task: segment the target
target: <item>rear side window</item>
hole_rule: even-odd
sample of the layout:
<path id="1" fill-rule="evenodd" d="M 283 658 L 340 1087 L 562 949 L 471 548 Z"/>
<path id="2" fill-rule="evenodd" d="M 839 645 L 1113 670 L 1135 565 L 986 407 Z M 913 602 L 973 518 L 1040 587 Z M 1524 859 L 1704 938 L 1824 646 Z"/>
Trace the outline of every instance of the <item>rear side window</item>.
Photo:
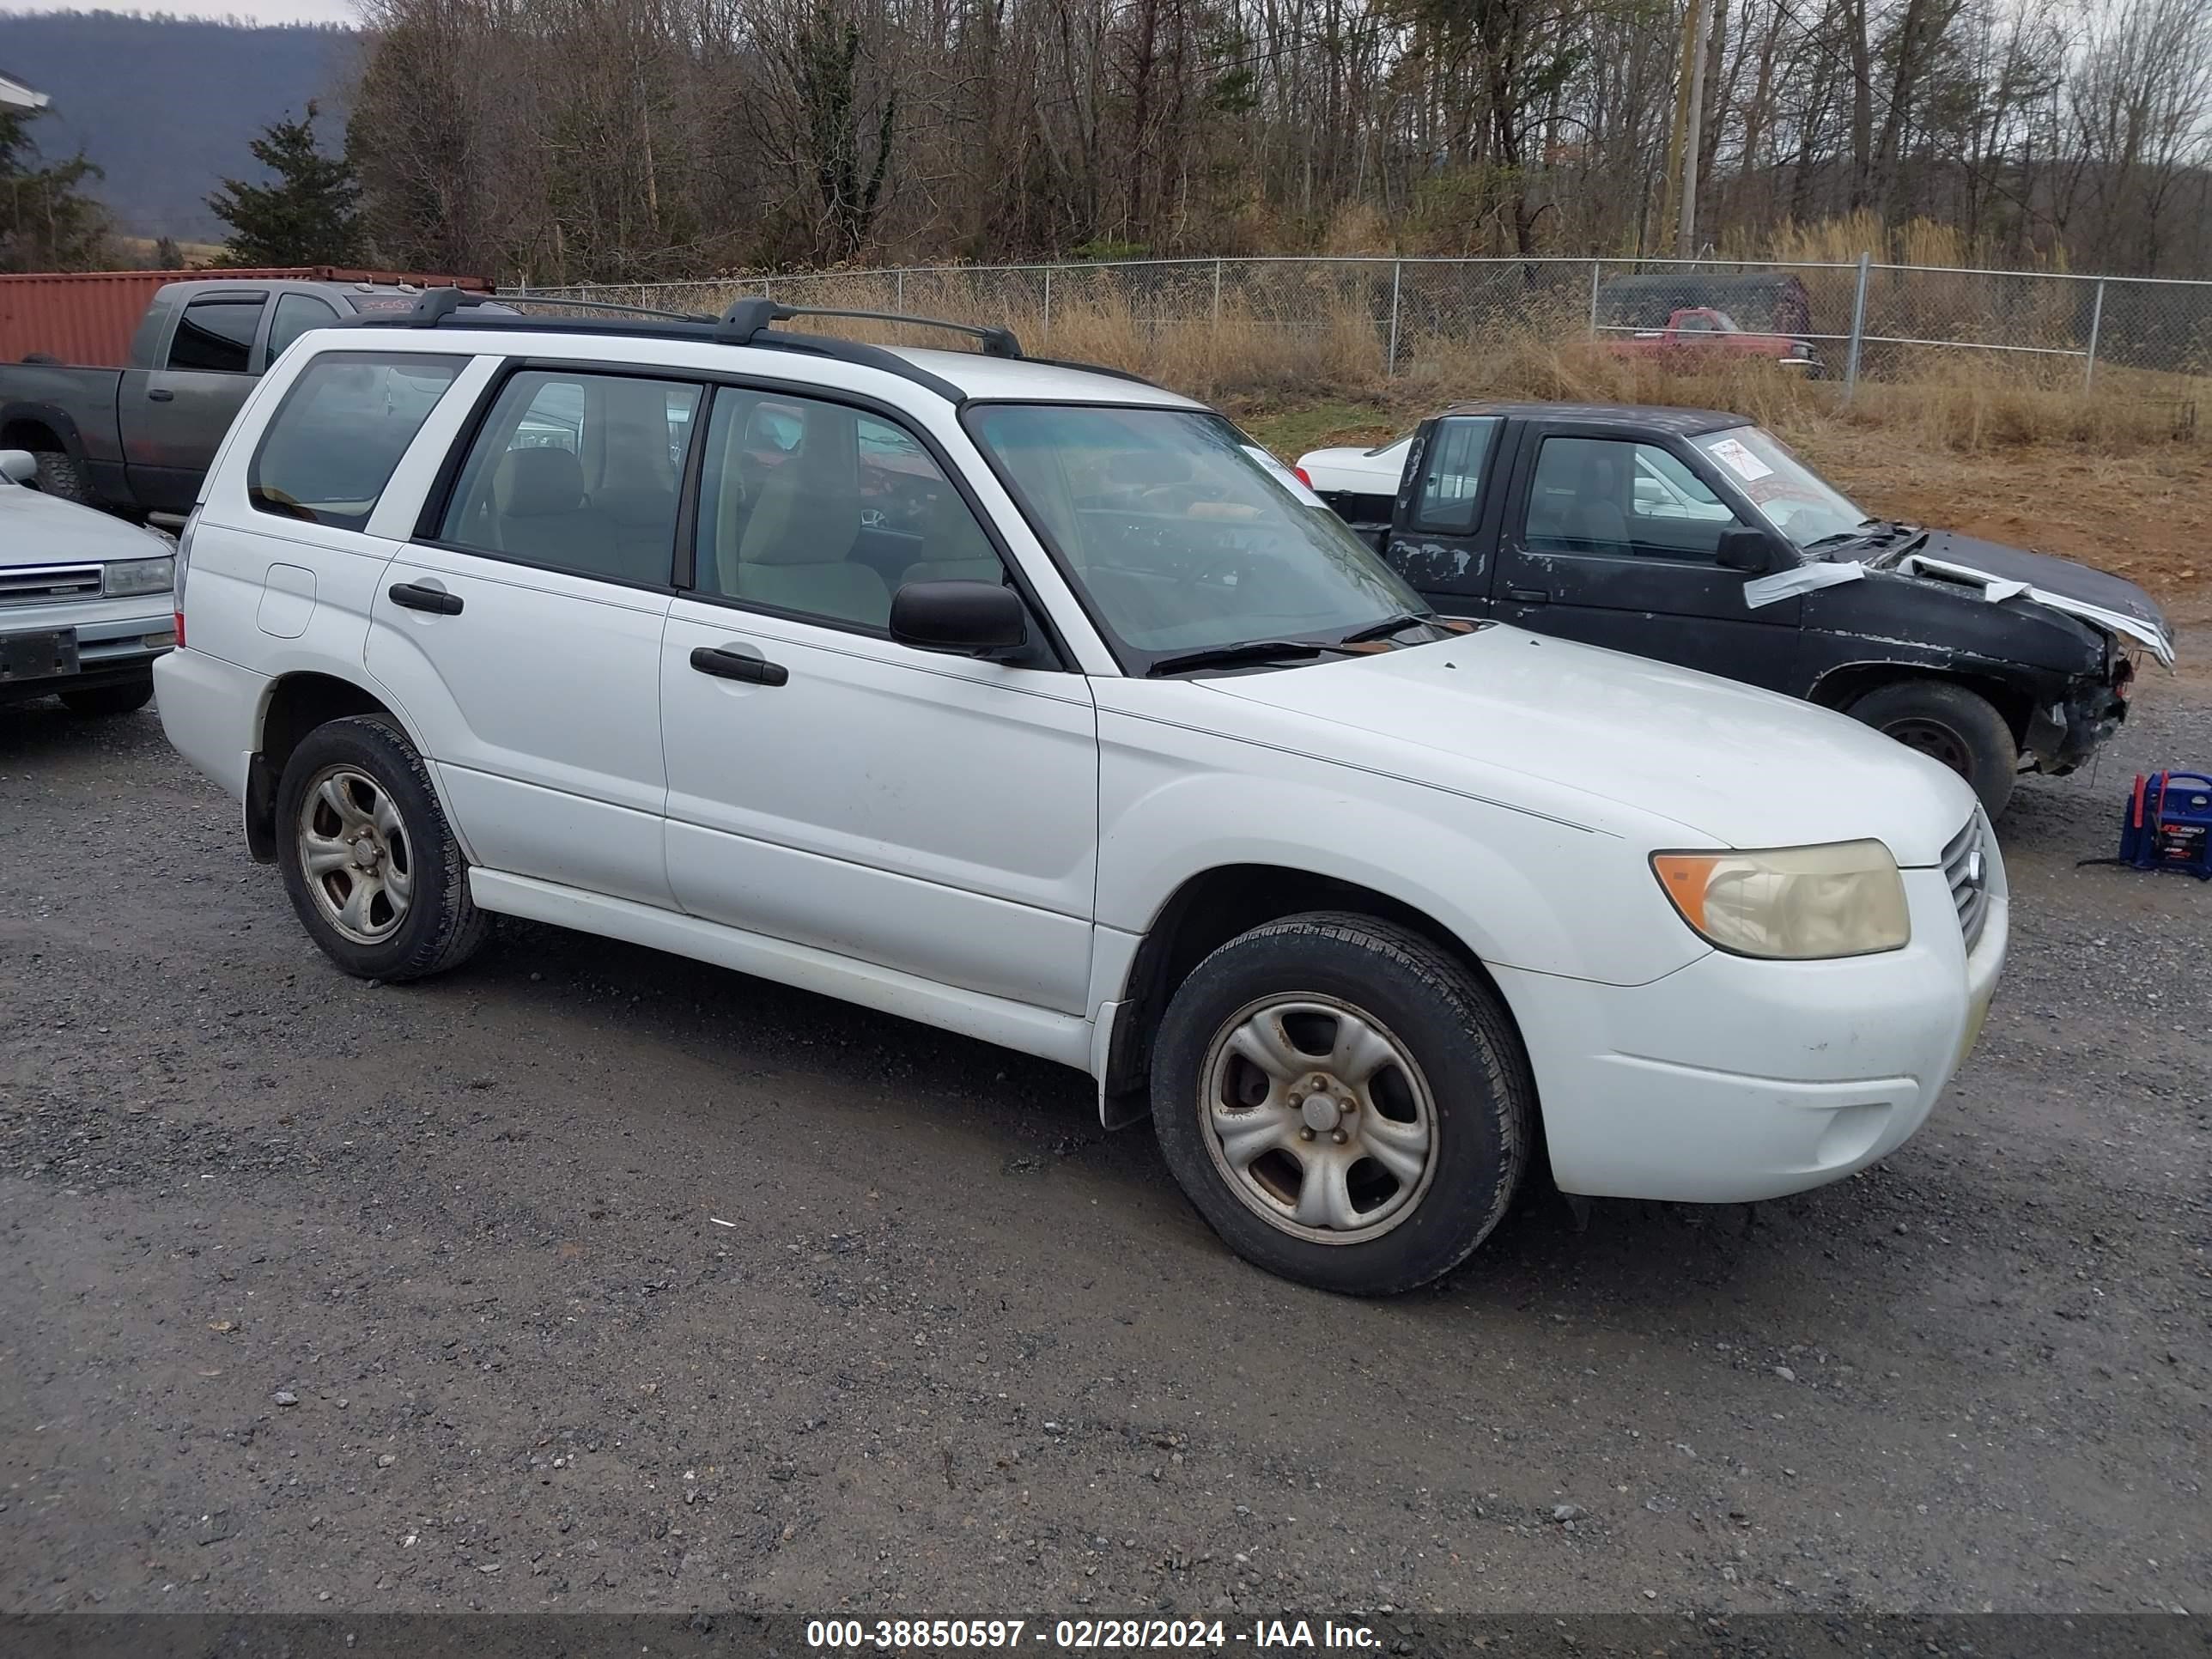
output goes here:
<path id="1" fill-rule="evenodd" d="M 262 294 L 210 297 L 191 301 L 180 318 L 172 342 L 167 365 L 170 369 L 245 374 L 248 370 L 251 348 L 264 301 Z"/>
<path id="2" fill-rule="evenodd" d="M 339 319 L 334 307 L 314 295 L 288 292 L 279 296 L 268 341 L 267 362 L 273 365 L 286 348 L 302 333 L 316 328 L 336 325 Z"/>
<path id="3" fill-rule="evenodd" d="M 247 480 L 248 498 L 255 509 L 287 518 L 356 531 L 363 529 L 398 463 L 425 420 L 469 360 L 461 357 L 333 353 L 313 360 L 289 389 L 252 457 Z"/>
<path id="4" fill-rule="evenodd" d="M 1421 528 L 1444 534 L 1472 534 L 1479 520 L 1486 469 L 1500 420 L 1494 416 L 1468 416 L 1440 420 L 1431 438 L 1414 512 L 1414 522 Z"/>
<path id="5" fill-rule="evenodd" d="M 671 584 L 684 452 L 702 396 L 699 386 L 682 382 L 570 371 L 526 370 L 506 381 L 469 454 L 441 526 L 440 539 L 451 545 L 589 577 L 659 587 Z"/>

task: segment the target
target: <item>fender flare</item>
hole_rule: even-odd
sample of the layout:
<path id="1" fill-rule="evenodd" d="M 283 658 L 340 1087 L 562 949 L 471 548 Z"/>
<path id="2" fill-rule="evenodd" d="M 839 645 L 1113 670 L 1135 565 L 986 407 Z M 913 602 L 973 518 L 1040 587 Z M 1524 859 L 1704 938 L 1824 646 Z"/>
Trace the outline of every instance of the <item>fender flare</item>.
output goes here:
<path id="1" fill-rule="evenodd" d="M 62 452 L 81 465 L 88 459 L 80 434 L 73 417 L 56 404 L 18 401 L 0 405 L 0 432 L 19 422 L 34 423 L 50 429 L 60 441 Z"/>

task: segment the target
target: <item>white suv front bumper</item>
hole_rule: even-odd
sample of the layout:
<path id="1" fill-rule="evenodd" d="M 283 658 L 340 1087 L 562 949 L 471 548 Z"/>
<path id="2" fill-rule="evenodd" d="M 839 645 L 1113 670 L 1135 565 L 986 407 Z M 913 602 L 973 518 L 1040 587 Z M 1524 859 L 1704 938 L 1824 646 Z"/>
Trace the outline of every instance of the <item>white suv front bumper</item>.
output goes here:
<path id="1" fill-rule="evenodd" d="M 1522 1027 L 1534 1071 L 1554 1180 L 1568 1194 L 1690 1202 L 1748 1202 L 1805 1189 L 1848 1176 L 1894 1150 L 1919 1128 L 1972 1042 L 1996 986 L 2008 941 L 2008 903 L 2001 870 L 1992 872 L 1988 914 L 1971 957 L 1966 951 L 1951 892 L 1940 869 L 1905 870 L 1913 938 L 1902 951 L 1827 962 L 1768 962 L 1715 952 L 1653 983 L 1625 988 L 1500 968 L 1493 971 Z"/>

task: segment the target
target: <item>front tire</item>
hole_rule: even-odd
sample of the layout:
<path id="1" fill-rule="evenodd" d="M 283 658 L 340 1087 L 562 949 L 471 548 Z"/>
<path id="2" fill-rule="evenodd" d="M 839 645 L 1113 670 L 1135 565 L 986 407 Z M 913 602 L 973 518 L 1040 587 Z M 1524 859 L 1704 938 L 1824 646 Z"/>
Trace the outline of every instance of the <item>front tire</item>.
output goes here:
<path id="1" fill-rule="evenodd" d="M 130 714 L 144 707 L 154 696 L 154 684 L 150 673 L 137 678 L 106 685 L 65 690 L 58 694 L 64 706 L 73 714 L 88 718 L 111 717 Z"/>
<path id="2" fill-rule="evenodd" d="M 1413 1289 L 1457 1267 L 1499 1223 L 1522 1181 L 1534 1143 L 1534 1090 L 1518 1036 L 1496 994 L 1458 960 L 1421 935 L 1394 924 L 1353 914 L 1308 914 L 1268 923 L 1231 939 L 1200 963 L 1174 994 L 1163 1018 L 1151 1070 L 1154 1125 L 1168 1164 L 1188 1196 L 1224 1242 L 1251 1262 L 1287 1279 L 1340 1293 L 1388 1296 Z"/>
<path id="3" fill-rule="evenodd" d="M 309 935 L 342 969 L 362 978 L 401 981 L 441 973 L 458 965 L 479 946 L 489 930 L 489 918 L 475 907 L 468 893 L 465 860 L 437 799 L 426 764 L 404 733 L 384 716 L 362 715 L 327 722 L 303 738 L 287 763 L 278 789 L 276 851 L 288 895 Z"/>
<path id="4" fill-rule="evenodd" d="M 2019 766 L 2018 747 L 2005 718 L 1988 700 L 1964 686 L 1936 679 L 1905 679 L 1881 686 L 1863 696 L 1849 709 L 1852 716 L 1942 763 L 1966 779 L 1993 822 L 2002 813 L 2013 793 Z"/>

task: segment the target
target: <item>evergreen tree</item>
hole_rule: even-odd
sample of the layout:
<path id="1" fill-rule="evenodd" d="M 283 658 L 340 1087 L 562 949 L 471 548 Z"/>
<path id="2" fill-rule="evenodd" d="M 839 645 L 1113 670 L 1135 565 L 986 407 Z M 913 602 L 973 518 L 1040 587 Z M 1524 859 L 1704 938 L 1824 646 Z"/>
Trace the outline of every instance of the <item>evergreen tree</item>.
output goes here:
<path id="1" fill-rule="evenodd" d="M 106 210 L 78 188 L 88 179 L 100 178 L 101 170 L 82 155 L 46 167 L 27 131 L 31 114 L 0 110 L 0 270 L 13 271 L 91 270 L 100 268 L 107 260 Z"/>
<path id="2" fill-rule="evenodd" d="M 303 119 L 283 118 L 269 125 L 250 147 L 252 155 L 276 175 L 267 185 L 226 179 L 221 190 L 207 198 L 210 209 L 232 228 L 219 263 L 236 268 L 356 264 L 360 257 L 360 219 L 356 205 L 359 191 L 349 161 L 325 156 L 318 149 L 313 128 L 318 106 L 310 100 Z"/>
<path id="3" fill-rule="evenodd" d="M 154 253 L 154 268 L 160 270 L 177 270 L 185 268 L 184 256 L 179 246 L 173 237 L 163 235 L 157 240 Z"/>

